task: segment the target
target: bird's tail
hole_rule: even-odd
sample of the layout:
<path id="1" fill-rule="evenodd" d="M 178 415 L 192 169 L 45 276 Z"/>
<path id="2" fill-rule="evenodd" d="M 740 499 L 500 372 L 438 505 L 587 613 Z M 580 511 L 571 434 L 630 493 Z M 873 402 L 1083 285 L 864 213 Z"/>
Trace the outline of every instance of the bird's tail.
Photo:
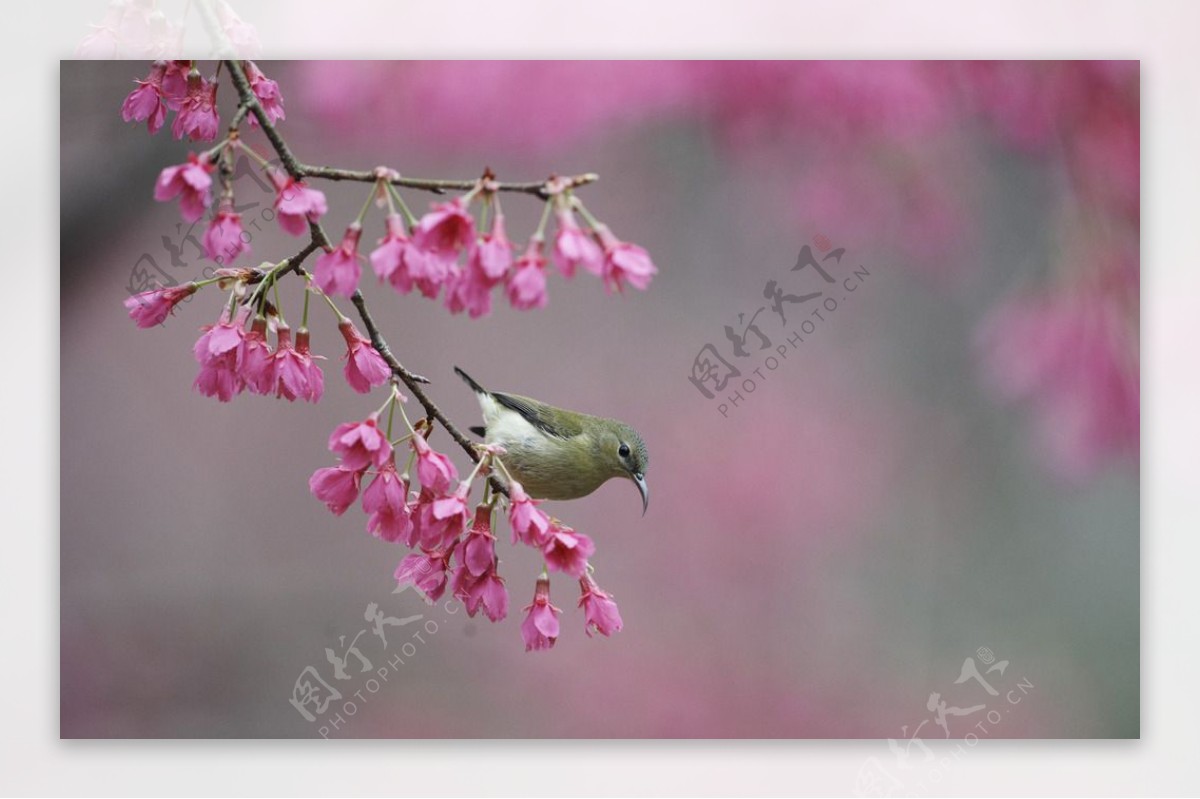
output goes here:
<path id="1" fill-rule="evenodd" d="M 459 367 L 455 366 L 454 369 L 455 373 L 466 382 L 471 389 L 480 397 L 481 404 L 487 402 L 481 398 L 490 397 L 490 393 L 479 384 Z M 469 428 L 472 433 L 481 437 L 486 436 L 486 428 L 482 426 L 476 426 Z"/>
<path id="2" fill-rule="evenodd" d="M 455 373 L 466 382 L 471 389 L 477 394 L 481 394 L 486 395 L 490 393 L 460 368 L 456 366 L 454 368 Z"/>

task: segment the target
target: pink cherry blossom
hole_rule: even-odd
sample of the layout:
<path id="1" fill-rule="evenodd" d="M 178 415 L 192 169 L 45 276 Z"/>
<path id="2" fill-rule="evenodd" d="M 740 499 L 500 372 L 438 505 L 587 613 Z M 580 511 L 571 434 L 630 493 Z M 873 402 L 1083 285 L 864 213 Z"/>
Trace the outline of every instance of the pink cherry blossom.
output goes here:
<path id="1" fill-rule="evenodd" d="M 544 578 L 537 581 L 532 605 L 526 607 L 527 615 L 521 626 L 521 630 L 527 651 L 536 650 L 546 650 L 553 647 L 558 637 L 560 626 L 557 617 L 561 610 L 551 604 L 549 592 L 550 586 L 549 580 Z"/>
<path id="2" fill-rule="evenodd" d="M 456 265 L 452 265 L 449 278 L 446 282 L 447 288 L 445 298 L 446 307 L 453 315 L 467 310 L 471 318 L 479 318 L 491 312 L 491 289 L 479 270 L 470 268 L 463 270 Z"/>
<path id="3" fill-rule="evenodd" d="M 638 289 L 645 290 L 649 285 L 653 276 L 657 271 L 646 250 L 636 245 L 618 240 L 605 225 L 599 225 L 595 230 L 597 236 L 603 245 L 604 252 L 603 277 L 606 290 L 610 293 L 614 291 L 621 292 L 626 282 Z"/>
<path id="4" fill-rule="evenodd" d="M 249 314 L 249 309 L 243 307 L 233 321 L 229 319 L 228 311 L 224 312 L 216 325 L 205 326 L 193 349 L 195 357 L 201 368 L 192 386 L 204 396 L 215 396 L 222 402 L 227 402 L 246 387 L 240 373 L 246 331 L 244 326 Z"/>
<path id="5" fill-rule="evenodd" d="M 408 554 L 399 564 L 394 575 L 399 584 L 411 583 L 432 601 L 440 599 L 446 588 L 449 560 L 453 553 L 455 547 L 453 543 L 445 549 L 433 549 L 425 550 L 420 554 Z"/>
<path id="6" fill-rule="evenodd" d="M 266 338 L 267 319 L 260 317 L 254 320 L 245 338 L 243 355 L 239 372 L 247 387 L 254 394 L 267 395 L 276 389 L 276 377 L 274 355 L 270 348 Z"/>
<path id="7" fill-rule="evenodd" d="M 232 202 L 225 199 L 210 223 L 204 235 L 203 243 L 206 256 L 220 264 L 230 264 L 241 254 L 250 252 L 250 248 L 241 223 L 241 216 L 233 211 Z"/>
<path id="8" fill-rule="evenodd" d="M 585 631 L 590 638 L 593 630 L 607 637 L 623 628 L 623 623 L 617 605 L 610 594 L 603 591 L 586 572 L 580 579 L 581 596 L 578 603 L 585 611 Z"/>
<path id="9" fill-rule="evenodd" d="M 188 80 L 188 73 L 190 69 L 190 62 L 186 60 L 167 61 L 161 84 L 161 91 L 165 104 L 171 109 L 179 109 L 187 94 Z"/>
<path id="10" fill-rule="evenodd" d="M 412 436 L 411 443 L 417 454 L 417 475 L 423 489 L 439 495 L 448 492 L 453 484 L 458 478 L 458 472 L 452 460 L 446 455 L 432 449 L 423 435 L 419 433 Z"/>
<path id="11" fill-rule="evenodd" d="M 322 360 L 324 356 L 312 355 L 310 351 L 310 331 L 302 327 L 297 331 L 296 344 L 296 353 L 305 372 L 307 384 L 305 393 L 300 396 L 313 403 L 318 403 L 323 395 L 324 383 L 322 370 L 316 362 L 317 358 Z"/>
<path id="12" fill-rule="evenodd" d="M 568 208 L 561 208 L 556 211 L 558 230 L 556 234 L 553 255 L 556 266 L 565 277 L 572 277 L 577 266 L 582 266 L 597 276 L 601 276 L 604 265 L 604 253 L 592 238 L 580 228 L 575 220 L 574 213 Z"/>
<path id="13" fill-rule="evenodd" d="M 258 56 L 262 49 L 260 40 L 255 26 L 244 21 L 234 10 L 226 0 L 218 0 L 215 4 L 217 19 L 220 29 L 228 41 L 231 52 L 242 58 L 253 58 Z"/>
<path id="14" fill-rule="evenodd" d="M 451 283 L 458 270 L 456 265 L 436 255 L 420 249 L 414 242 L 410 249 L 411 254 L 407 260 L 408 271 L 416 286 L 423 296 L 429 299 L 435 299 L 444 285 Z"/>
<path id="15" fill-rule="evenodd" d="M 531 546 L 541 548 L 547 543 L 551 527 L 551 523 L 548 516 L 535 506 L 541 501 L 531 499 L 525 491 L 520 483 L 514 480 L 509 484 L 509 520 L 513 535 L 512 543 L 516 544 L 519 540 Z"/>
<path id="16" fill-rule="evenodd" d="M 177 304 L 195 292 L 197 288 L 193 282 L 178 286 L 148 290 L 129 297 L 123 303 L 129 314 L 130 319 L 134 320 L 139 328 L 147 328 L 162 324 L 173 311 Z"/>
<path id="17" fill-rule="evenodd" d="M 154 196 L 157 201 L 169 201 L 179 196 L 181 215 L 186 222 L 195 222 L 201 218 L 211 202 L 211 192 L 213 164 L 202 156 L 190 153 L 186 163 L 165 168 L 161 172 L 155 186 Z"/>
<path id="18" fill-rule="evenodd" d="M 321 290 L 327 294 L 350 297 L 357 288 L 361 274 L 361 267 L 358 246 L 362 231 L 361 225 L 355 221 L 347 229 L 339 246 L 328 252 L 324 253 L 317 259 L 313 274 L 313 279 Z"/>
<path id="19" fill-rule="evenodd" d="M 276 81 L 267 78 L 253 61 L 245 61 L 244 66 L 247 79 L 253 92 L 270 122 L 274 123 L 285 118 L 283 99 Z M 254 114 L 249 114 L 249 123 L 251 127 L 258 127 L 258 121 Z"/>
<path id="20" fill-rule="evenodd" d="M 193 383 L 193 388 L 204 396 L 215 397 L 222 402 L 228 402 L 245 388 L 245 384 L 238 374 L 235 367 L 226 360 L 215 360 L 203 364 Z"/>
<path id="21" fill-rule="evenodd" d="M 426 548 L 434 548 L 441 543 L 441 531 L 433 517 L 433 504 L 439 496 L 426 487 L 422 486 L 417 496 L 410 506 L 411 512 L 412 528 L 405 542 L 409 547 L 418 544 Z"/>
<path id="22" fill-rule="evenodd" d="M 478 282 L 489 288 L 503 281 L 513 263 L 513 246 L 507 237 L 503 215 L 497 210 L 494 219 L 492 231 L 474 240 L 469 250 L 467 262 L 467 270 L 476 274 Z"/>
<path id="23" fill-rule="evenodd" d="M 329 449 L 341 456 L 342 464 L 348 468 L 359 470 L 368 468 L 373 465 L 378 468 L 387 463 L 392 454 L 392 447 L 383 432 L 378 429 L 376 415 L 372 414 L 365 421 L 344 423 L 335 428 L 328 442 Z"/>
<path id="24" fill-rule="evenodd" d="M 587 567 L 587 559 L 596 552 L 594 544 L 588 536 L 576 532 L 570 528 L 564 526 L 551 528 L 551 533 L 542 549 L 547 566 L 552 570 L 561 571 L 573 577 L 582 577 Z"/>
<path id="25" fill-rule="evenodd" d="M 185 135 L 194 141 L 211 141 L 216 138 L 219 128 L 219 118 L 216 104 L 217 82 L 204 79 L 197 70 L 192 70 L 187 79 L 187 90 L 177 112 L 172 128 L 172 133 L 176 139 L 182 139 Z"/>
<path id="26" fill-rule="evenodd" d="M 104 21 L 89 34 L 77 49 L 76 57 L 86 59 L 135 59 L 154 58 L 168 52 L 177 52 L 183 49 L 183 27 L 174 24 L 157 2 L 150 0 L 115 0 L 109 3 Z"/>
<path id="27" fill-rule="evenodd" d="M 476 508 L 474 520 L 461 547 L 460 556 L 463 563 L 472 575 L 478 577 L 483 575 L 494 566 L 496 557 L 495 550 L 495 538 L 491 530 L 492 505 L 479 504 Z"/>
<path id="28" fill-rule="evenodd" d="M 339 324 L 339 328 L 347 344 L 346 362 L 344 372 L 348 384 L 358 393 L 369 393 L 372 388 L 386 383 L 392 376 L 391 368 L 366 337 L 361 335 L 351 321 L 345 320 Z"/>
<path id="29" fill-rule="evenodd" d="M 355 502 L 358 497 L 362 471 L 347 468 L 345 465 L 317 469 L 309 479 L 310 492 L 319 500 L 325 503 L 328 509 L 336 515 L 340 516 Z"/>
<path id="30" fill-rule="evenodd" d="M 470 516 L 466 500 L 470 490 L 470 485 L 463 481 L 454 494 L 433 500 L 431 515 L 422 531 L 423 541 L 439 541 L 444 542 L 457 539 L 466 527 Z"/>
<path id="31" fill-rule="evenodd" d="M 310 222 L 316 222 L 327 210 L 327 203 L 324 193 L 319 190 L 310 188 L 302 181 L 297 181 L 284 173 L 273 169 L 271 176 L 277 191 L 275 206 L 280 225 L 285 232 L 295 236 L 301 236 L 308 233 Z"/>
<path id="32" fill-rule="evenodd" d="M 323 393 L 323 376 L 308 351 L 308 331 L 302 331 L 303 352 L 299 346 L 293 346 L 290 328 L 280 323 L 277 328 L 277 346 L 273 358 L 274 389 L 277 397 L 293 401 L 299 398 L 314 403 L 319 401 Z"/>
<path id="33" fill-rule="evenodd" d="M 386 221 L 387 233 L 378 243 L 378 247 L 370 253 L 369 259 L 374 271 L 381 281 L 387 280 L 399 293 L 408 294 L 418 281 L 429 280 L 436 276 L 438 280 L 432 285 L 434 297 L 446 272 L 444 265 L 439 262 L 432 274 L 428 262 L 433 260 L 410 239 L 405 230 L 404 222 L 400 214 L 389 214 Z"/>
<path id="34" fill-rule="evenodd" d="M 366 529 L 376 536 L 390 542 L 407 539 L 412 529 L 411 513 L 407 504 L 408 490 L 408 482 L 397 474 L 394 460 L 390 460 L 378 471 L 376 476 L 363 494 L 363 510 L 370 515 Z"/>
<path id="35" fill-rule="evenodd" d="M 454 573 L 452 581 L 452 594 L 463 602 L 469 616 L 473 618 L 481 608 L 490 621 L 497 622 L 505 618 L 508 610 L 508 593 L 503 579 L 495 571 L 493 564 L 481 575 L 474 575 L 465 564 L 460 562 Z"/>
<path id="36" fill-rule="evenodd" d="M 122 106 L 122 118 L 126 121 L 146 121 L 148 131 L 153 134 L 160 130 L 166 120 L 167 106 L 162 93 L 162 82 L 166 69 L 166 62 L 159 61 L 154 63 L 146 79 L 134 81 L 139 85 L 126 98 Z"/>
<path id="37" fill-rule="evenodd" d="M 475 237 L 474 221 L 467 211 L 463 198 L 459 197 L 449 202 L 432 204 L 432 210 L 420 219 L 414 232 L 413 238 L 418 247 L 444 260 L 454 260 L 461 251 L 472 243 Z"/>
<path id="38" fill-rule="evenodd" d="M 526 251 L 516 263 L 515 268 L 508 276 L 506 291 L 511 305 L 518 310 L 528 310 L 545 307 L 548 301 L 546 289 L 547 282 L 545 272 L 546 260 L 542 254 L 544 243 L 540 237 L 534 237 L 530 242 Z"/>

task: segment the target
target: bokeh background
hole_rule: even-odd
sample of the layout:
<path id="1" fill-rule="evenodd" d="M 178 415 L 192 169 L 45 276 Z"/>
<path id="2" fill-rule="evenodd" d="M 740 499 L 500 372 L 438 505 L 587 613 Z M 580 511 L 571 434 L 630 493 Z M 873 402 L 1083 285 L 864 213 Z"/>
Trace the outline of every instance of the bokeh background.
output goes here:
<path id="1" fill-rule="evenodd" d="M 383 401 L 351 392 L 339 377 L 340 340 L 328 315 L 315 307 L 314 351 L 330 356 L 327 397 L 315 407 L 243 395 L 227 406 L 192 392 L 192 341 L 221 308 L 212 288 L 188 301 L 164 327 L 137 331 L 120 306 L 145 255 L 180 282 L 205 270 L 174 205 L 153 202 L 152 183 L 162 167 L 184 160 L 188 145 L 121 121 L 118 108 L 146 63 L 62 63 L 61 734 L 65 737 L 316 736 L 342 704 L 310 723 L 287 700 L 307 666 L 334 682 L 324 651 L 362 631 L 368 602 L 397 617 L 421 612 L 439 625 L 373 694 L 359 673 L 338 686 L 357 707 L 329 737 L 908 737 L 941 738 L 926 701 L 934 691 L 952 706 L 1003 710 L 986 737 L 1137 737 L 1139 728 L 1138 589 L 1138 411 L 1139 71 L 1136 62 L 261 63 L 285 95 L 284 133 L 302 161 L 357 168 L 386 164 L 410 175 L 471 178 L 488 165 L 504 180 L 596 170 L 603 178 L 581 196 L 618 235 L 647 247 L 661 271 L 648 291 L 608 297 L 592 276 L 551 277 L 549 307 L 471 320 L 368 281 L 365 290 L 388 340 L 455 420 L 476 424 L 475 400 L 449 371 L 457 363 L 487 384 L 633 422 L 652 451 L 650 512 L 642 519 L 635 489 L 622 482 L 551 510 L 597 540 L 596 579 L 618 598 L 626 628 L 612 639 L 586 637 L 571 580 L 554 582 L 564 630 L 552 652 L 525 653 L 517 627 L 539 566 L 531 552 L 501 549 L 513 610 L 499 625 L 390 592 L 402 547 L 372 539 L 358 510 L 335 519 L 308 493 L 307 476 L 332 460 L 324 442 L 337 422 L 363 417 Z M 835 274 L 864 266 L 871 275 L 726 417 L 687 380 L 703 344 L 750 370 L 762 361 L 733 358 L 723 329 L 760 308 L 768 279 L 790 290 L 822 288 L 789 268 L 820 235 L 848 252 Z M 1007 662 L 997 699 L 956 678 L 981 646 Z M 360 208 L 366 187 L 324 183 L 335 234 Z M 263 221 L 247 263 L 286 258 L 299 243 Z M 541 210 L 534 200 L 504 197 L 512 237 L 528 237 Z M 389 628 L 389 651 L 368 631 L 358 644 L 379 669 L 412 628 Z M 247 223 L 272 199 L 247 175 L 237 185 Z M 777 345 L 787 337 L 769 308 L 757 321 Z M 981 711 L 947 722 L 958 739 L 985 718 Z M 228 83 L 219 92 L 224 120 L 234 106 Z M 364 240 L 382 235 L 382 217 L 372 214 Z M 1031 685 L 1013 705 L 1004 694 L 1023 680 Z M 406 192 L 415 209 L 430 198 Z"/>

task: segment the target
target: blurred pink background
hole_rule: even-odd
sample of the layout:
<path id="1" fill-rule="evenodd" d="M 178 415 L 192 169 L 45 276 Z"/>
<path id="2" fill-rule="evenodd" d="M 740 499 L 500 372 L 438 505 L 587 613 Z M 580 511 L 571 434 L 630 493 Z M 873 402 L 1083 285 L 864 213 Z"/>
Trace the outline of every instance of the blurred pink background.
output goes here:
<path id="1" fill-rule="evenodd" d="M 338 689 L 367 696 L 329 737 L 903 737 L 926 718 L 932 691 L 960 707 L 989 701 L 1010 710 L 989 737 L 1134 737 L 1138 735 L 1138 67 L 1136 63 L 666 62 L 260 63 L 282 88 L 289 118 L 280 127 L 302 161 L 363 169 L 384 163 L 408 175 L 472 178 L 488 165 L 504 180 L 596 170 L 603 179 L 580 196 L 617 234 L 648 248 L 661 272 L 647 290 L 609 298 L 594 278 L 551 276 L 549 307 L 470 320 L 367 281 L 364 290 L 389 341 L 456 422 L 477 424 L 476 401 L 449 371 L 457 363 L 487 385 L 632 422 L 649 445 L 652 504 L 643 519 L 634 487 L 618 482 L 550 510 L 597 540 L 596 577 L 619 601 L 626 628 L 611 639 L 585 637 L 571 580 L 554 583 L 564 631 L 552 652 L 524 653 L 517 627 L 539 565 L 530 552 L 501 547 L 513 610 L 497 625 L 390 593 L 403 548 L 371 538 L 358 511 L 335 519 L 307 491 L 308 474 L 332 461 L 324 443 L 335 423 L 364 416 L 383 400 L 351 393 L 339 376 L 337 333 L 323 308 L 314 309 L 314 351 L 331 356 L 326 399 L 314 407 L 243 395 L 227 406 L 193 393 L 192 341 L 220 310 L 216 297 L 197 295 L 162 328 L 137 331 L 122 309 L 131 270 L 147 252 L 176 280 L 196 279 L 206 265 L 187 244 L 173 267 L 168 249 L 182 238 L 177 208 L 150 197 L 157 171 L 186 157 L 187 145 L 121 122 L 118 107 L 145 63 L 62 64 L 62 732 L 63 737 L 314 737 L 328 720 L 307 721 L 287 700 L 306 666 L 333 682 L 324 651 L 361 631 L 368 602 L 397 617 L 423 612 L 439 626 L 374 694 L 357 673 Z M 789 268 L 820 233 L 847 251 L 838 279 L 862 264 L 871 276 L 726 418 L 687 379 L 699 348 L 710 342 L 736 363 L 722 329 L 762 306 L 765 281 L 815 291 Z M 1010 663 L 996 685 L 1035 687 L 1012 708 L 955 679 L 981 646 Z M 364 186 L 327 183 L 329 231 L 338 232 L 362 204 Z M 264 222 L 248 264 L 290 256 L 300 245 Z M 511 236 L 521 241 L 537 224 L 538 202 L 504 197 Z M 392 656 L 368 630 L 359 645 L 378 669 Z M 271 201 L 249 178 L 240 179 L 238 203 Z M 777 345 L 787 338 L 770 309 L 758 321 Z M 382 219 L 370 215 L 364 241 L 382 235 Z M 228 83 L 219 90 L 224 119 L 233 109 Z M 956 739 L 977 720 L 949 718 Z M 416 211 L 430 198 L 406 192 Z"/>

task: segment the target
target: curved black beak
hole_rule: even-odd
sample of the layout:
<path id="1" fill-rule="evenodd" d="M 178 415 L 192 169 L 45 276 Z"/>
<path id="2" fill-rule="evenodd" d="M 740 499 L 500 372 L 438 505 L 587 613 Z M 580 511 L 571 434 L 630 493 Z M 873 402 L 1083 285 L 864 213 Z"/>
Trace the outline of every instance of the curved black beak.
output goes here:
<path id="1" fill-rule="evenodd" d="M 637 487 L 642 498 L 643 502 L 643 517 L 648 509 L 648 498 L 649 490 L 644 475 L 640 474 L 632 474 L 631 478 Z"/>

